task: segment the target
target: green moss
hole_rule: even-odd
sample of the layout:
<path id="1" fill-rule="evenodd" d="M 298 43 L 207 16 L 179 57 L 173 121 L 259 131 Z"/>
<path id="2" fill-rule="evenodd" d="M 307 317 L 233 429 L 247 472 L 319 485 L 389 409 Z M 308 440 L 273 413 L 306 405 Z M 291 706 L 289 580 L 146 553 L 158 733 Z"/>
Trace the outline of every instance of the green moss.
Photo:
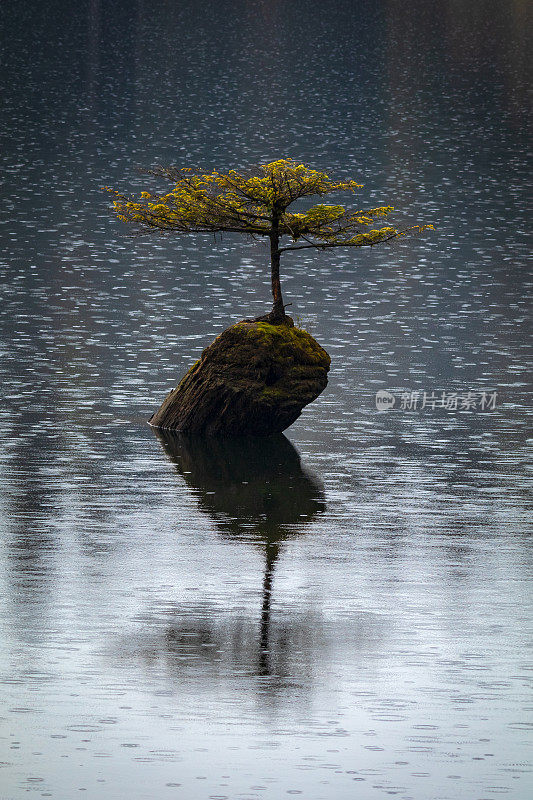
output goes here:
<path id="1" fill-rule="evenodd" d="M 272 325 L 266 322 L 257 322 L 253 323 L 239 323 L 232 328 L 240 337 L 244 334 L 246 338 L 271 350 L 274 354 L 283 357 L 289 357 L 296 352 L 299 355 L 303 354 L 312 362 L 329 365 L 330 359 L 328 355 L 307 332 L 299 328 L 282 325 Z"/>
<path id="2" fill-rule="evenodd" d="M 270 386 L 263 389 L 261 393 L 261 397 L 266 400 L 282 400 L 286 398 L 291 394 L 285 388 Z"/>

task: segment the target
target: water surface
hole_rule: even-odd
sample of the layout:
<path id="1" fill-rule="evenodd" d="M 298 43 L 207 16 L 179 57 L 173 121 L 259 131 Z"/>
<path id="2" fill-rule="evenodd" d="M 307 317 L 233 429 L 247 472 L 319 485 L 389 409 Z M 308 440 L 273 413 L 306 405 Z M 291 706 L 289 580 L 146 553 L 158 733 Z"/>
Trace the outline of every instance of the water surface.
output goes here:
<path id="1" fill-rule="evenodd" d="M 531 796 L 531 659 L 528 594 L 531 578 L 528 411 L 531 404 L 526 200 L 530 194 L 528 35 L 530 12 L 527 2 L 237 2 L 5 2 L 1 6 L 5 65 L 2 75 L 3 254 L 0 258 L 1 404 L 0 784 L 5 797 L 130 798 L 349 800 L 394 796 L 407 800 L 523 800 Z M 108 215 L 104 183 L 128 190 L 142 186 L 136 165 L 187 163 L 222 169 L 286 156 L 365 183 L 359 203 L 397 205 L 397 223 L 434 222 L 436 232 L 389 248 L 286 255 L 282 269 L 292 312 L 333 356 L 329 387 L 287 433 L 265 444 L 197 441 L 154 432 L 145 422 L 201 350 L 230 323 L 268 307 L 267 248 L 255 242 L 133 239 Z M 380 388 L 400 392 L 497 392 L 496 409 L 377 412 L 373 398 Z"/>

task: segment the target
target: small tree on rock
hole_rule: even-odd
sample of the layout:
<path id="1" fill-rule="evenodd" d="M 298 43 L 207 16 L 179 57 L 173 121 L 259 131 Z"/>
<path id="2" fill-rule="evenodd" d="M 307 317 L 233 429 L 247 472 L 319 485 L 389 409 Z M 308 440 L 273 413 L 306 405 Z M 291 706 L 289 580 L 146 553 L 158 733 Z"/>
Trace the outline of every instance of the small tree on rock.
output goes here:
<path id="1" fill-rule="evenodd" d="M 259 319 L 275 324 L 283 323 L 286 318 L 280 282 L 280 258 L 282 253 L 312 248 L 322 250 L 339 247 L 356 247 L 373 246 L 410 234 L 418 233 L 432 225 L 414 226 L 401 230 L 381 223 L 394 209 L 389 206 L 360 210 L 348 210 L 340 205 L 317 204 L 302 213 L 288 210 L 297 200 L 313 196 L 321 197 L 343 191 L 353 192 L 363 186 L 353 180 L 335 181 L 325 174 L 288 158 L 259 166 L 246 172 L 231 170 L 226 174 L 215 171 L 206 174 L 196 173 L 187 168 L 157 167 L 144 172 L 168 180 L 174 185 L 168 193 L 159 195 L 144 190 L 138 200 L 106 187 L 114 196 L 114 213 L 123 221 L 134 224 L 141 230 L 162 234 L 239 233 L 254 237 L 265 237 L 270 241 L 272 303 L 272 311 Z M 288 239 L 291 243 L 281 244 Z"/>

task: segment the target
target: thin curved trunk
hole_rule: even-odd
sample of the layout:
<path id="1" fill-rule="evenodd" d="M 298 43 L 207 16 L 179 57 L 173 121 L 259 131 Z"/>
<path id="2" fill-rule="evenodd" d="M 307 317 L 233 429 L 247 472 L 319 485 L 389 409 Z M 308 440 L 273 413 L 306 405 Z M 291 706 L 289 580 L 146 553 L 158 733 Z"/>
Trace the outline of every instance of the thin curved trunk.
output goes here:
<path id="1" fill-rule="evenodd" d="M 273 299 L 273 306 L 271 314 L 273 319 L 284 319 L 285 315 L 284 306 L 280 282 L 280 268 L 279 231 L 279 218 L 274 214 L 272 224 L 272 230 L 270 235 L 271 253 L 271 283 Z"/>

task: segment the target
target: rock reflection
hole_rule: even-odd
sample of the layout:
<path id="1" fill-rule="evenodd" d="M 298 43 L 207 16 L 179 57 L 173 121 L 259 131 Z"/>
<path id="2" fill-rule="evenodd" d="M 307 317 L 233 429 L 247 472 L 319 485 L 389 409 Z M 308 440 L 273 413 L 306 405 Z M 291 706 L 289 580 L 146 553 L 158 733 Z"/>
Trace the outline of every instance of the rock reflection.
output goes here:
<path id="1" fill-rule="evenodd" d="M 210 515 L 223 535 L 248 540 L 263 547 L 265 552 L 265 563 L 262 586 L 261 612 L 259 636 L 259 657 L 255 673 L 266 678 L 272 674 L 272 659 L 279 661 L 272 652 L 271 611 L 273 580 L 281 542 L 289 536 L 304 532 L 305 525 L 326 509 L 323 487 L 317 478 L 302 468 L 299 453 L 284 435 L 263 438 L 222 439 L 190 437 L 171 431 L 154 429 L 165 450 L 197 498 L 200 509 Z M 168 643 L 179 641 L 179 632 L 173 630 L 167 638 Z M 202 644 L 203 637 L 199 634 L 198 641 Z"/>
<path id="2" fill-rule="evenodd" d="M 268 546 L 300 530 L 294 526 L 301 526 L 325 509 L 323 488 L 317 478 L 302 468 L 299 453 L 284 435 L 262 438 L 227 439 L 190 437 L 168 430 L 154 429 L 167 453 L 197 498 L 200 509 L 211 515 L 222 533 L 256 539 Z"/>

